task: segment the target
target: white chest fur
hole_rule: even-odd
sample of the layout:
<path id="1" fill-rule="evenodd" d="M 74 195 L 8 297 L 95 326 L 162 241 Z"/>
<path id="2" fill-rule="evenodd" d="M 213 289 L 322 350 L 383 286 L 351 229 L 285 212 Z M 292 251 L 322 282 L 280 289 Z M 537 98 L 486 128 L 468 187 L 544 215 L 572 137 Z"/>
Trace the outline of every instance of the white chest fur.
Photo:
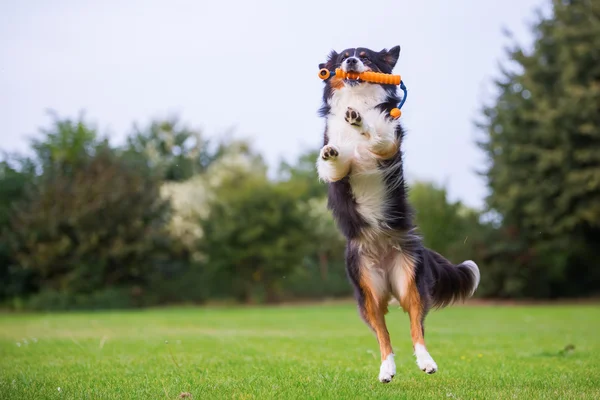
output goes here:
<path id="1" fill-rule="evenodd" d="M 387 196 L 383 173 L 378 167 L 379 161 L 372 153 L 373 147 L 382 144 L 395 142 L 395 130 L 398 122 L 386 118 L 385 114 L 375 107 L 385 101 L 387 94 L 380 85 L 361 84 L 353 87 L 347 86 L 335 91 L 329 102 L 331 109 L 327 120 L 329 144 L 336 146 L 339 151 L 341 159 L 349 161 L 349 178 L 358 211 L 371 226 L 377 226 L 384 218 L 386 200 Z M 345 115 L 349 106 L 361 115 L 362 126 L 358 127 L 350 125 L 345 119 Z"/>

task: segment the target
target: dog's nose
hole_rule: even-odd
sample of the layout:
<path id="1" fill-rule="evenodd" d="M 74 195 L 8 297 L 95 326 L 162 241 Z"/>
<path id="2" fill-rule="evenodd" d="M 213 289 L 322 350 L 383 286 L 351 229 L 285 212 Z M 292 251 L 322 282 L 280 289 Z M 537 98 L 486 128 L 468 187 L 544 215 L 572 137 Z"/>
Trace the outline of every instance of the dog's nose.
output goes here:
<path id="1" fill-rule="evenodd" d="M 347 59 L 347 62 L 349 66 L 354 66 L 358 63 L 358 59 L 354 57 L 352 57 Z"/>

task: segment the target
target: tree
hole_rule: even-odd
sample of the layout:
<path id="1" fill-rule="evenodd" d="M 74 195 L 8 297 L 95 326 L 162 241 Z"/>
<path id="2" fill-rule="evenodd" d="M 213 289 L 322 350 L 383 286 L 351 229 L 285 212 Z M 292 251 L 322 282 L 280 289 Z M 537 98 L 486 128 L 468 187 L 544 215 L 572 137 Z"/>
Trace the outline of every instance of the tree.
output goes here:
<path id="1" fill-rule="evenodd" d="M 327 186 L 320 181 L 316 169 L 316 161 L 319 154 L 320 150 L 316 149 L 301 154 L 297 161 L 293 164 L 283 161 L 279 167 L 279 179 L 282 181 L 288 181 L 292 182 L 303 189 L 303 193 L 301 197 L 304 199 L 319 198 L 323 198 L 327 196 Z"/>
<path id="2" fill-rule="evenodd" d="M 319 267 L 321 279 L 325 281 L 328 277 L 331 261 L 343 261 L 343 255 L 345 241 L 334 221 L 332 214 L 327 208 L 327 185 L 320 181 L 316 170 L 315 161 L 319 154 L 319 149 L 303 152 L 294 163 L 282 162 L 279 168 L 279 180 L 291 191 L 295 192 L 299 202 L 303 203 L 303 208 L 307 218 L 311 219 L 311 234 L 315 239 L 310 253 L 310 257 L 315 257 Z"/>
<path id="3" fill-rule="evenodd" d="M 208 215 L 200 219 L 202 231 L 204 232 L 201 248 L 206 257 L 206 262 L 212 273 L 213 282 L 222 282 L 220 294 L 227 293 L 244 302 L 251 301 L 257 290 L 262 289 L 269 303 L 278 300 L 282 280 L 301 264 L 311 237 L 306 217 L 298 203 L 297 197 L 284 186 L 268 180 L 265 174 L 238 171 L 222 178 L 214 189 Z"/>
<path id="4" fill-rule="evenodd" d="M 488 246 L 486 241 L 494 230 L 491 225 L 482 221 L 481 211 L 464 206 L 460 201 L 452 202 L 448 199 L 446 189 L 431 182 L 422 181 L 411 184 L 409 196 L 416 213 L 415 220 L 419 233 L 422 237 L 424 245 L 442 254 L 454 263 L 459 263 L 467 259 L 475 260 L 487 270 Z M 478 291 L 478 295 L 483 293 L 487 288 Z M 488 286 L 485 281 L 483 286 Z"/>
<path id="5" fill-rule="evenodd" d="M 19 268 L 9 245 L 10 221 L 14 211 L 14 205 L 21 200 L 24 196 L 29 184 L 33 181 L 35 166 L 27 159 L 7 157 L 2 161 L 0 161 L 0 283 L 0 300 L 7 298 L 20 296 L 34 290 L 32 286 L 33 276 L 29 271 L 25 271 Z"/>
<path id="6" fill-rule="evenodd" d="M 209 140 L 205 139 L 201 133 L 182 124 L 178 118 L 173 117 L 168 119 L 153 121 L 143 128 L 135 125 L 132 133 L 128 136 L 125 148 L 130 154 L 142 157 L 149 166 L 160 174 L 166 181 L 183 181 L 193 176 L 204 172 L 212 162 L 220 156 L 223 149 L 221 143 L 211 150 Z"/>
<path id="7" fill-rule="evenodd" d="M 113 286 L 143 287 L 152 269 L 171 246 L 165 229 L 169 211 L 169 203 L 160 197 L 160 180 L 141 159 L 121 154 L 104 141 L 97 140 L 96 130 L 81 120 L 76 123 L 67 119 L 55 121 L 51 128 L 43 131 L 45 135 L 33 141 L 36 158 L 30 163 L 37 166 L 41 173 L 33 178 L 28 188 L 15 187 L 13 191 L 19 192 L 18 201 L 12 201 L 6 229 L 3 238 L 8 245 L 11 258 L 21 271 L 31 271 L 38 278 L 37 287 L 42 290 L 49 289 L 59 292 L 87 293 Z M 6 169 L 7 177 L 13 176 L 13 182 L 20 177 L 14 170 Z M 10 198 L 16 197 L 6 190 Z"/>
<path id="8" fill-rule="evenodd" d="M 30 191 L 39 181 L 41 176 L 50 176 L 57 175 L 72 176 L 98 149 L 107 143 L 99 138 L 95 127 L 85 122 L 83 113 L 76 119 L 60 118 L 55 112 L 50 111 L 52 122 L 49 128 L 40 130 L 41 135 L 30 140 L 33 156 L 29 158 L 15 154 L 5 157 L 0 164 L 0 282 L 0 298 L 24 296 L 39 289 L 39 277 L 36 270 L 22 268 L 11 242 L 14 238 L 14 231 L 12 221 L 16 213 L 15 206 L 23 202 Z"/>
<path id="9" fill-rule="evenodd" d="M 466 224 L 460 213 L 463 207 L 460 202 L 452 203 L 448 201 L 445 188 L 439 188 L 435 184 L 427 182 L 414 182 L 410 188 L 410 199 L 416 211 L 416 222 L 419 230 L 424 240 L 425 245 L 443 254 L 447 254 L 454 243 L 467 241 L 469 233 L 466 228 Z"/>
<path id="10" fill-rule="evenodd" d="M 198 220 L 206 216 L 209 211 L 209 200 L 215 196 L 214 189 L 219 187 L 223 180 L 227 180 L 238 174 L 254 174 L 265 175 L 267 168 L 262 159 L 252 148 L 248 142 L 241 140 L 235 140 L 229 141 L 223 140 L 220 145 L 219 154 L 206 168 L 204 172 L 181 181 L 166 181 L 161 186 L 161 193 L 162 197 L 169 200 L 172 210 L 169 225 L 169 233 L 178 239 L 183 246 L 189 251 L 193 258 L 198 259 L 202 258 L 198 248 L 198 243 L 204 235 Z"/>
<path id="11" fill-rule="evenodd" d="M 507 53 L 515 68 L 503 70 L 502 78 L 496 82 L 499 94 L 494 104 L 483 109 L 483 121 L 479 124 L 487 136 L 479 143 L 490 163 L 483 173 L 491 191 L 487 200 L 490 208 L 501 215 L 504 235 L 513 249 L 522 249 L 517 263 L 506 266 L 513 270 L 507 279 L 519 279 L 522 292 L 538 296 L 582 295 L 591 293 L 600 286 L 600 269 L 596 265 L 600 252 L 600 166 L 600 19 L 600 2 L 587 0 L 553 1 L 551 17 L 540 17 L 534 28 L 535 40 L 533 49 L 529 54 L 517 45 Z"/>
<path id="12" fill-rule="evenodd" d="M 161 239 L 161 231 L 165 221 L 168 204 L 160 199 L 158 182 L 145 172 L 140 165 L 129 165 L 127 160 L 119 159 L 107 148 L 97 154 L 72 175 L 56 173 L 49 177 L 44 177 L 16 208 L 10 222 L 12 249 L 20 265 L 24 268 L 36 271 L 47 286 L 53 289 L 80 292 L 92 291 L 107 285 L 130 284 L 144 282 L 144 272 L 148 270 L 152 257 Z"/>
<path id="13" fill-rule="evenodd" d="M 53 120 L 49 129 L 40 129 L 40 138 L 33 138 L 30 143 L 34 153 L 33 160 L 40 174 L 49 173 L 56 171 L 60 173 L 73 173 L 93 155 L 98 147 L 105 146 L 107 142 L 98 137 L 96 127 L 85 121 L 83 112 L 80 114 L 77 120 L 59 117 L 55 112 L 49 112 Z"/>

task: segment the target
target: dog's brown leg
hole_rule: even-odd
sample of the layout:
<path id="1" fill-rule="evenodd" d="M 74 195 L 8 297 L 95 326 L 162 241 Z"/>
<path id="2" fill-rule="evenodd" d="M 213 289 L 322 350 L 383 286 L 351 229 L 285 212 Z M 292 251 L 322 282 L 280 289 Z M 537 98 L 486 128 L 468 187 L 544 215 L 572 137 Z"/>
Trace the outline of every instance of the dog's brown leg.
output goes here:
<path id="1" fill-rule="evenodd" d="M 367 325 L 374 331 L 380 347 L 381 362 L 379 380 L 385 383 L 390 382 L 396 372 L 394 357 L 389 334 L 385 321 L 385 315 L 390 294 L 388 281 L 383 271 L 377 268 L 376 263 L 370 261 L 361 250 L 359 243 L 349 242 L 346 251 L 346 266 L 348 275 L 355 288 L 355 294 L 360 314 Z"/>
<path id="2" fill-rule="evenodd" d="M 389 354 L 393 352 L 389 334 L 385 321 L 385 315 L 388 311 L 386 302 L 376 294 L 371 285 L 368 278 L 363 278 L 361 281 L 361 286 L 363 290 L 365 298 L 362 313 L 364 318 L 374 331 L 380 346 L 381 360 L 384 361 Z"/>
<path id="3" fill-rule="evenodd" d="M 402 278 L 400 294 L 400 303 L 402 307 L 409 315 L 411 336 L 417 364 L 421 370 L 429 374 L 437 372 L 437 366 L 435 362 L 428 352 L 425 345 L 423 323 L 427 309 L 427 305 L 418 289 L 415 274 L 415 260 L 411 257 L 401 255 L 399 258 L 400 263 L 395 265 L 395 268 L 401 268 L 402 274 Z"/>
<path id="4" fill-rule="evenodd" d="M 360 287 L 364 296 L 364 300 L 360 306 L 361 313 L 364 319 L 373 330 L 379 343 L 381 359 L 381 363 L 379 378 L 380 381 L 386 383 L 390 382 L 396 372 L 394 360 L 394 356 L 389 333 L 385 321 L 385 316 L 388 311 L 387 304 L 389 295 L 382 290 L 379 280 L 384 279 L 376 273 L 367 271 L 363 271 L 360 280 Z"/>

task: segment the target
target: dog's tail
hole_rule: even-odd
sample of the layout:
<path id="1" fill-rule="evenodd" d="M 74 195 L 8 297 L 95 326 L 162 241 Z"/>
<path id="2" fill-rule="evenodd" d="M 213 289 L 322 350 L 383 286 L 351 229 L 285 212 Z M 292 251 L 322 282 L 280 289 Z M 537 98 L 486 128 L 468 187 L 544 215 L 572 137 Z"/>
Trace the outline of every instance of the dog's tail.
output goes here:
<path id="1" fill-rule="evenodd" d="M 437 308 L 443 308 L 457 301 L 463 301 L 472 296 L 479 285 L 480 277 L 479 269 L 476 263 L 470 260 L 465 261 L 457 265 L 453 264 L 435 251 L 424 248 L 422 255 L 422 261 L 425 268 L 430 270 L 433 276 L 434 280 L 432 291 L 432 307 Z"/>

